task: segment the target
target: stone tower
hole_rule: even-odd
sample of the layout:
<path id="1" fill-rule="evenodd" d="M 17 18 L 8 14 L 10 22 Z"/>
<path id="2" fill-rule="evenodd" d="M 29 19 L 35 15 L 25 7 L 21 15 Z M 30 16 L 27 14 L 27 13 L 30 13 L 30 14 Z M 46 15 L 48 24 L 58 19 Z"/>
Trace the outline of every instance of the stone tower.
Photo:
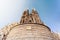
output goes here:
<path id="1" fill-rule="evenodd" d="M 20 23 L 21 24 L 23 24 L 26 23 L 24 24 L 29 23 L 34 23 L 39 24 L 43 24 L 39 17 L 38 12 L 36 10 L 32 9 L 32 13 L 30 14 L 29 15 L 29 10 L 25 10 L 23 13 Z"/>
<path id="2" fill-rule="evenodd" d="M 0 40 L 60 40 L 57 38 L 55 39 L 56 36 L 52 35 L 55 33 L 52 33 L 49 27 L 45 25 L 44 24 L 39 17 L 38 12 L 35 10 L 33 8 L 31 13 L 29 13 L 29 10 L 25 10 L 23 13 L 23 14 L 19 23 L 13 23 L 7 26 L 2 29 L 0 35 L 1 33 L 0 38 L 1 36 Z"/>

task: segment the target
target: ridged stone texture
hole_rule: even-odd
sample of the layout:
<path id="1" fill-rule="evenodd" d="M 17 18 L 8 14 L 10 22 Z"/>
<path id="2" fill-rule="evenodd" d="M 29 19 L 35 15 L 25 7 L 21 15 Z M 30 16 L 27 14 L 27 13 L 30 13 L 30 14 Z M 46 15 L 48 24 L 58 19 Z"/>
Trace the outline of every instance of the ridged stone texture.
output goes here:
<path id="1" fill-rule="evenodd" d="M 53 40 L 50 30 L 46 27 L 42 25 L 36 24 L 22 24 L 24 25 L 20 25 L 13 28 L 9 33 L 9 36 L 8 34 L 6 40 Z M 30 28 L 30 29 L 26 27 L 29 26 Z"/>

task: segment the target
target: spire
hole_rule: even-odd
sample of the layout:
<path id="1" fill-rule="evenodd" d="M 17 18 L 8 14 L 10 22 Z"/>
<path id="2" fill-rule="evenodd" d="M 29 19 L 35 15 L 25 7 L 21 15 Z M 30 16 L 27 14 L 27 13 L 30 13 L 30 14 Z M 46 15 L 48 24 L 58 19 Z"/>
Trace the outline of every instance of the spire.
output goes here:
<path id="1" fill-rule="evenodd" d="M 39 16 L 37 11 L 34 9 L 32 9 L 32 14 L 31 12 L 32 16 L 33 19 L 35 24 L 36 23 L 43 24 Z"/>
<path id="2" fill-rule="evenodd" d="M 20 24 L 29 23 L 35 23 L 42 24 L 42 22 L 39 17 L 38 12 L 34 9 L 33 8 L 31 14 L 29 14 L 29 10 L 28 9 L 24 11 L 23 14 L 23 15 L 21 19 Z"/>
<path id="3" fill-rule="evenodd" d="M 32 10 L 32 14 L 38 14 L 38 13 L 34 7 Z"/>
<path id="4" fill-rule="evenodd" d="M 25 16 L 29 15 L 29 10 L 27 9 L 23 12 L 23 16 Z"/>
<path id="5" fill-rule="evenodd" d="M 27 23 L 28 18 L 29 14 L 29 10 L 28 9 L 24 11 L 21 19 L 20 24 Z"/>

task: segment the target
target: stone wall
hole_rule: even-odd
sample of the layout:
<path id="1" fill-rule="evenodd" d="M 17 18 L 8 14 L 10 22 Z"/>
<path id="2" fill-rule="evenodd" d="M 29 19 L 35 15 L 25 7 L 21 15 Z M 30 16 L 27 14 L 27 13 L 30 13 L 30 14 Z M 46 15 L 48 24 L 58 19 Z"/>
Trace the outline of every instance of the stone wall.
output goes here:
<path id="1" fill-rule="evenodd" d="M 9 36 L 8 34 L 6 40 L 53 40 L 52 35 L 50 30 L 49 32 L 49 29 L 44 26 L 36 24 L 22 24 L 24 25 L 20 25 L 15 27 L 10 31 Z M 27 28 L 28 27 L 30 28 Z"/>

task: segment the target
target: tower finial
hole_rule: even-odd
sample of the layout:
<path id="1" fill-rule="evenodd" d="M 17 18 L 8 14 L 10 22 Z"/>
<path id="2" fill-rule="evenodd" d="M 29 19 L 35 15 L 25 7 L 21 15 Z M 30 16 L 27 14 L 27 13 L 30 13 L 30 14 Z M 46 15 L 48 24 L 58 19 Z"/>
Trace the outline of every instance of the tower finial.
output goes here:
<path id="1" fill-rule="evenodd" d="M 34 7 L 32 10 L 32 14 L 38 14 L 38 13 Z"/>
<path id="2" fill-rule="evenodd" d="M 24 10 L 23 15 L 27 16 L 28 14 L 29 16 L 29 9 L 25 9 L 25 12 Z"/>
<path id="3" fill-rule="evenodd" d="M 34 9 L 33 7 L 32 10 L 36 11 L 35 7 Z"/>

